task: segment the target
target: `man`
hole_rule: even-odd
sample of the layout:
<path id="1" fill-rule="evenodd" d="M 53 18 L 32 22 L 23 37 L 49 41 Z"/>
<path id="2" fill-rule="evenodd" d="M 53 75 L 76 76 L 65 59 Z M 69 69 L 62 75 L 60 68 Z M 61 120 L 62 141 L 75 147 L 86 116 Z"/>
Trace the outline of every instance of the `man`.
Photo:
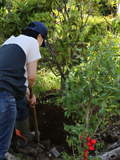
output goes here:
<path id="1" fill-rule="evenodd" d="M 5 154 L 9 149 L 13 132 L 14 126 L 15 123 L 16 132 L 19 138 L 18 139 L 18 145 L 23 146 L 24 147 L 28 142 L 29 141 L 33 140 L 34 135 L 30 132 L 28 127 L 29 123 L 28 114 L 26 110 L 25 112 L 25 107 L 23 107 L 24 112 L 23 116 L 21 116 L 22 110 L 18 105 L 18 103 L 16 108 L 16 103 L 22 102 L 26 99 L 24 99 L 26 93 L 27 87 L 32 88 L 35 82 L 36 78 L 37 63 L 41 56 L 39 51 L 39 47 L 41 46 L 45 47 L 45 39 L 47 35 L 47 30 L 46 26 L 42 23 L 37 21 L 30 23 L 22 34 L 16 37 L 12 36 L 4 42 L 0 49 L 0 160 L 3 160 Z M 29 102 L 31 106 L 36 102 L 35 96 L 33 96 L 30 100 L 29 95 L 29 93 L 27 93 L 27 99 Z"/>

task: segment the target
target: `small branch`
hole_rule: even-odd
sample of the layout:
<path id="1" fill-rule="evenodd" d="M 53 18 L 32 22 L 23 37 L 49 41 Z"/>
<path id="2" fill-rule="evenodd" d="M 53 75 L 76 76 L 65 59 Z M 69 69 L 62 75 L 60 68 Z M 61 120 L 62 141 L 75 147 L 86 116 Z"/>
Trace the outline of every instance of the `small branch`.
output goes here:
<path id="1" fill-rule="evenodd" d="M 91 78 L 90 76 L 89 88 L 90 98 L 90 102 L 87 108 L 86 117 L 86 123 L 88 129 L 89 122 L 90 110 L 90 108 L 93 98 L 91 92 L 92 94 L 91 89 Z"/>
<path id="2" fill-rule="evenodd" d="M 81 74 L 82 76 L 83 70 L 82 72 L 82 67 L 80 67 Z"/>
<path id="3" fill-rule="evenodd" d="M 87 108 L 86 117 L 86 125 L 88 129 L 89 121 L 89 108 Z"/>
<path id="4" fill-rule="evenodd" d="M 78 11 L 80 11 L 81 5 L 82 4 L 80 0 L 80 5 L 78 5 Z"/>
<path id="5" fill-rule="evenodd" d="M 86 111 L 83 104 L 79 105 L 82 107 L 86 114 L 88 112 Z"/>
<path id="6" fill-rule="evenodd" d="M 104 80 L 104 81 L 103 85 L 105 83 L 107 79 L 110 72 L 110 70 Z"/>
<path id="7" fill-rule="evenodd" d="M 104 130 L 99 133 L 94 134 L 92 137 L 96 135 L 99 135 L 106 131 L 107 129 L 110 125 L 110 122 L 109 124 Z"/>
<path id="8" fill-rule="evenodd" d="M 90 76 L 89 88 L 90 97 L 92 97 L 91 92 L 91 78 Z"/>
<path id="9" fill-rule="evenodd" d="M 98 67 L 97 66 L 95 70 L 96 72 L 98 68 L 102 63 L 102 60 L 103 56 L 102 56 L 99 64 Z"/>
<path id="10" fill-rule="evenodd" d="M 94 135 L 98 129 L 99 125 L 100 125 L 104 118 L 105 117 L 103 117 L 98 124 L 94 132 Z"/>
<path id="11" fill-rule="evenodd" d="M 83 91 L 82 102 L 82 106 L 84 103 L 84 93 Z M 86 112 L 85 108 L 83 108 L 85 112 L 86 114 Z M 84 86 L 84 83 L 83 84 Z M 84 106 L 83 105 L 83 107 L 84 107 Z"/>
<path id="12" fill-rule="evenodd" d="M 73 143 L 73 139 L 72 142 L 72 148 L 74 160 L 75 160 L 75 153 Z"/>
<path id="13" fill-rule="evenodd" d="M 83 26 L 83 28 L 86 26 L 89 16 L 91 12 L 89 10 L 88 15 L 85 22 Z"/>
<path id="14" fill-rule="evenodd" d="M 79 39 L 79 34 L 74 44 L 74 47 L 76 45 Z"/>
<path id="15" fill-rule="evenodd" d="M 97 105 L 95 105 L 90 112 L 91 113 L 92 113 L 94 109 L 96 106 Z"/>
<path id="16" fill-rule="evenodd" d="M 103 17 L 105 20 L 110 26 L 111 28 L 112 26 L 107 20 L 105 17 Z"/>
<path id="17" fill-rule="evenodd" d="M 90 108 L 93 98 L 92 96 L 89 104 L 88 107 L 89 108 Z"/>
<path id="18" fill-rule="evenodd" d="M 65 74 L 64 74 L 58 61 L 57 62 L 57 66 L 62 78 L 65 80 L 66 78 L 65 79 Z"/>
<path id="19" fill-rule="evenodd" d="M 82 17 L 83 14 L 82 9 L 81 9 L 81 13 L 80 11 L 82 23 L 83 25 L 83 15 Z M 82 5 L 82 3 L 80 3 L 80 6 L 78 9 L 78 12 L 80 7 L 81 8 L 83 7 L 81 7 Z"/>
<path id="20" fill-rule="evenodd" d="M 60 23 L 62 23 L 62 21 L 59 11 L 58 12 L 58 16 L 60 20 Z"/>
<path id="21" fill-rule="evenodd" d="M 49 64 L 49 60 L 48 63 L 51 70 L 56 77 L 60 76 L 61 75 L 57 75 L 52 68 L 50 62 Z"/>
<path id="22" fill-rule="evenodd" d="M 85 22 L 83 26 L 82 25 L 83 28 L 83 30 L 86 25 L 88 21 L 88 19 L 92 12 L 91 13 L 90 5 L 88 3 L 89 6 L 88 7 L 89 9 L 87 17 Z"/>
<path id="23" fill-rule="evenodd" d="M 66 4 L 66 0 L 65 1 L 65 11 L 67 15 L 69 21 L 69 13 L 68 15 Z"/>
<path id="24" fill-rule="evenodd" d="M 89 120 L 89 116 L 90 112 L 89 111 L 92 101 L 93 97 L 91 97 L 90 102 L 87 108 L 86 117 L 86 123 L 88 129 Z"/>
<path id="25" fill-rule="evenodd" d="M 66 21 L 66 18 L 63 12 L 63 9 L 61 12 L 64 18 L 64 21 Z"/>
<path id="26" fill-rule="evenodd" d="M 69 74 L 69 70 L 67 69 L 64 75 L 68 75 Z M 72 68 L 72 64 L 69 64 L 68 68 L 71 69 Z"/>
<path id="27" fill-rule="evenodd" d="M 102 10 L 104 15 L 103 17 L 108 24 L 112 27 L 112 26 L 107 20 L 105 17 L 105 13 L 103 8 L 103 4 L 102 6 Z"/>
<path id="28" fill-rule="evenodd" d="M 55 60 L 56 58 L 56 56 L 53 50 L 53 48 L 51 48 L 51 45 L 47 39 L 46 39 L 48 47 L 47 46 L 47 50 L 51 55 Z"/>

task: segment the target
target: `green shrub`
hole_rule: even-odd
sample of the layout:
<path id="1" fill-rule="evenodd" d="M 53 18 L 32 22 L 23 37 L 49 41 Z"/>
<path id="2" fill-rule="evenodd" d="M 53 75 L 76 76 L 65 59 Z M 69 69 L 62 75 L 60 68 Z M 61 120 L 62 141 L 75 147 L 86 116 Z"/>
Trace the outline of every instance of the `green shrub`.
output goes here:
<path id="1" fill-rule="evenodd" d="M 93 138 L 100 130 L 104 131 L 106 126 L 109 121 L 109 117 L 115 114 L 120 114 L 119 105 L 118 101 L 120 98 L 120 85 L 118 81 L 119 79 L 119 73 L 118 69 L 120 65 L 120 61 L 118 56 L 115 56 L 116 52 L 119 54 L 118 51 L 117 39 L 113 42 L 109 36 L 105 37 L 99 35 L 99 36 L 94 35 L 91 39 L 91 42 L 88 47 L 87 59 L 90 60 L 86 63 L 84 62 L 74 68 L 69 76 L 66 82 L 66 88 L 63 96 L 60 102 L 65 106 L 65 116 L 68 117 L 71 115 L 76 125 L 68 125 L 64 124 L 64 129 L 71 135 L 67 137 L 67 141 L 69 145 L 73 147 L 73 156 L 69 156 L 65 153 L 63 154 L 63 158 L 68 160 L 69 159 L 74 159 L 78 160 L 83 158 L 85 151 L 88 147 L 86 143 L 87 143 L 87 137 Z M 83 142 L 80 138 L 81 134 L 83 138 Z M 84 147 L 81 146 L 84 141 Z M 77 155 L 76 152 L 74 152 L 77 151 Z"/>

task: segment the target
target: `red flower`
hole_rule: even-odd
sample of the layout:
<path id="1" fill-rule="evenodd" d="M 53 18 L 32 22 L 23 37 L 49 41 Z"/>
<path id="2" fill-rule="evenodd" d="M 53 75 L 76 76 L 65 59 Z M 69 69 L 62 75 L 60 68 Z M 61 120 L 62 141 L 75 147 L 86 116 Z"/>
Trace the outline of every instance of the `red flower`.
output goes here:
<path id="1" fill-rule="evenodd" d="M 89 148 L 85 150 L 84 159 L 85 160 L 87 160 L 86 156 L 87 158 L 88 155 L 88 151 L 91 150 L 91 151 L 95 150 L 94 144 L 95 145 L 97 141 L 93 139 L 90 139 L 90 137 L 87 137 L 87 144 Z M 84 141 L 82 144 L 82 147 L 84 147 Z M 81 138 L 83 140 L 82 136 L 80 136 L 80 140 Z"/>

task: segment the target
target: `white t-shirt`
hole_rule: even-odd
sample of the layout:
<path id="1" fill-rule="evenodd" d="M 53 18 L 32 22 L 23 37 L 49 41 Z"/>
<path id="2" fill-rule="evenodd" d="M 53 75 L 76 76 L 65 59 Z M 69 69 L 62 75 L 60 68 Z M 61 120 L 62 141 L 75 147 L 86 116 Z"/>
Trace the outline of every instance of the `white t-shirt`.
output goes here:
<path id="1" fill-rule="evenodd" d="M 27 85 L 28 87 L 27 72 L 27 63 L 34 62 L 32 61 L 38 60 L 41 58 L 41 54 L 40 54 L 38 41 L 35 38 L 23 35 L 20 35 L 16 37 L 12 36 L 4 42 L 0 49 L 0 88 L 3 88 L 12 92 L 16 99 L 20 99 L 24 98 L 26 90 Z"/>

